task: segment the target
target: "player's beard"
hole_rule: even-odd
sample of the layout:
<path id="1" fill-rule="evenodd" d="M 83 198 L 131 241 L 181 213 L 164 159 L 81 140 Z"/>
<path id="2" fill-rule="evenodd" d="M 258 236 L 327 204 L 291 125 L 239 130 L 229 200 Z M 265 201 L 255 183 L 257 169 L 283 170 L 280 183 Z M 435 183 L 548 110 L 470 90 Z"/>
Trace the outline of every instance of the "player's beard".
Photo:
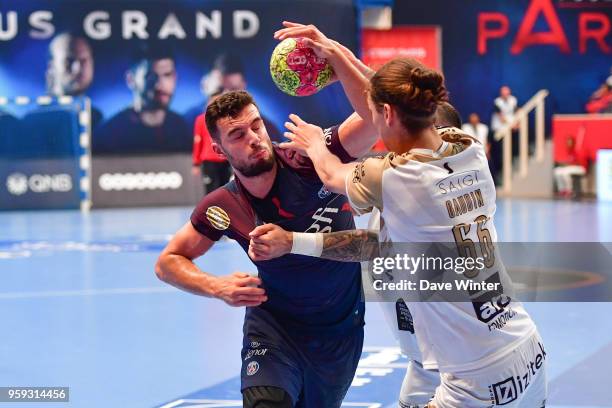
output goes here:
<path id="1" fill-rule="evenodd" d="M 271 171 L 274 167 L 275 161 L 275 157 L 272 149 L 269 145 L 265 147 L 269 154 L 267 158 L 263 158 L 251 163 L 246 163 L 242 161 L 236 160 L 230 155 L 227 152 L 225 153 L 229 163 L 233 168 L 245 177 L 249 178 L 258 176 L 264 173 Z"/>

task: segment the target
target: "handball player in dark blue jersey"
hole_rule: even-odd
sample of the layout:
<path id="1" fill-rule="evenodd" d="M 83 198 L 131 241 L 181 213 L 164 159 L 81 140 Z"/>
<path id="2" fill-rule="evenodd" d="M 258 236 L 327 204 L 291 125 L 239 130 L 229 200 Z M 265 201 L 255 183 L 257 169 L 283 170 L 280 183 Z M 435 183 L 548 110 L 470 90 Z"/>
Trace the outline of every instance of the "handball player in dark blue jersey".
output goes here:
<path id="1" fill-rule="evenodd" d="M 249 248 L 249 234 L 258 224 L 275 223 L 290 231 L 303 232 L 326 232 L 354 229 L 353 216 L 345 196 L 331 193 L 325 188 L 308 159 L 272 145 L 257 107 L 251 96 L 246 91 L 235 91 L 221 95 L 206 109 L 206 125 L 213 139 L 213 148 L 227 158 L 235 173 L 235 179 L 224 186 L 209 193 L 200 201 L 187 223 L 179 230 L 161 254 L 156 266 L 156 274 L 161 280 L 194 294 L 218 298 L 233 306 L 246 306 L 242 355 L 241 385 L 244 407 L 301 407 L 324 408 L 339 407 L 352 381 L 360 357 L 363 342 L 364 304 L 361 293 L 360 264 L 345 263 L 291 254 L 270 261 L 254 262 L 258 271 L 257 277 L 240 272 L 227 276 L 216 276 L 202 271 L 193 263 L 194 259 L 204 254 L 223 236 L 233 239 L 247 252 Z M 371 131 L 355 113 L 341 125 L 327 130 L 325 134 L 328 148 L 345 162 L 365 148 L 359 135 Z"/>

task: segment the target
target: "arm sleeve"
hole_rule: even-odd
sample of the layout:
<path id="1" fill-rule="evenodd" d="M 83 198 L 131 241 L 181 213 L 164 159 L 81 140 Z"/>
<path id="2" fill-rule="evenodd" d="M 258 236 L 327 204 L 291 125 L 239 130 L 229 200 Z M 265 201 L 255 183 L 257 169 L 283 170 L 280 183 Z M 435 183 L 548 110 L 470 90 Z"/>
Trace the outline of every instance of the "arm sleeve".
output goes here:
<path id="1" fill-rule="evenodd" d="M 339 138 L 339 124 L 331 127 L 324 130 L 325 143 L 329 151 L 340 159 L 344 163 L 354 162 L 357 158 L 352 157 L 343 147 Z"/>
<path id="2" fill-rule="evenodd" d="M 229 225 L 229 217 L 225 210 L 220 206 L 215 204 L 217 196 L 219 196 L 220 189 L 212 192 L 204 197 L 198 204 L 192 213 L 190 219 L 193 226 L 199 233 L 214 241 L 218 241 L 223 236 Z"/>
<path id="3" fill-rule="evenodd" d="M 390 167 L 390 160 L 389 155 L 382 157 L 373 157 L 356 164 L 352 172 L 347 175 L 346 182 L 346 191 L 350 204 L 357 213 L 363 214 L 371 211 L 374 206 L 382 210 L 383 206 L 382 187 L 382 182 L 383 172 Z"/>

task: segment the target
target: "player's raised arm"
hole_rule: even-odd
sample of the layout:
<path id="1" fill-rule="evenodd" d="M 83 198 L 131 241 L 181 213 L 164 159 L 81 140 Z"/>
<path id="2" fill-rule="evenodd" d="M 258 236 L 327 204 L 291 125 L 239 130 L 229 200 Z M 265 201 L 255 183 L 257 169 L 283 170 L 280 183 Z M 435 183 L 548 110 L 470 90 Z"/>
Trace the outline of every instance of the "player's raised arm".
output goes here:
<path id="1" fill-rule="evenodd" d="M 187 222 L 174 236 L 160 255 L 155 267 L 155 272 L 159 279 L 185 291 L 198 295 L 218 298 L 233 306 L 257 306 L 267 300 L 264 289 L 257 287 L 262 281 L 258 278 L 239 271 L 227 276 L 216 276 L 206 273 L 199 269 L 193 260 L 207 252 L 215 242 L 196 231 L 191 222 Z"/>
<path id="2" fill-rule="evenodd" d="M 355 68 L 368 80 L 374 75 L 376 71 L 369 67 L 362 61 L 356 57 L 352 51 L 342 44 L 332 39 L 332 41 L 348 59 Z"/>
<path id="3" fill-rule="evenodd" d="M 378 234 L 374 231 L 362 229 L 342 231 L 327 233 L 307 233 L 289 232 L 274 224 L 267 224 L 257 227 L 249 234 L 251 238 L 248 253 L 253 261 L 262 261 L 276 258 L 290 253 L 318 257 L 331 260 L 347 262 L 369 261 L 378 256 L 380 251 L 379 247 Z"/>
<path id="4" fill-rule="evenodd" d="M 359 158 L 370 152 L 378 137 L 375 129 L 370 122 L 363 120 L 355 111 L 341 124 L 338 130 L 338 138 L 340 143 L 346 152 L 353 158 Z"/>

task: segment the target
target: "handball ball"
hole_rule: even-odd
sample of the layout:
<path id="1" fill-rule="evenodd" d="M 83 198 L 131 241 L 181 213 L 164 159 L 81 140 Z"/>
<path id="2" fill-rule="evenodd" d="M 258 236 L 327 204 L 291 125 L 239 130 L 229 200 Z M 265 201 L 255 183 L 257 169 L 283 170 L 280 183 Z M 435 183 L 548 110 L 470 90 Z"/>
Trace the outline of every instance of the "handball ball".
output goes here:
<path id="1" fill-rule="evenodd" d="M 330 82 L 333 72 L 332 68 L 326 59 L 318 57 L 313 50 L 313 49 L 305 46 L 301 38 L 289 38 L 280 42 L 273 51 L 270 63 L 270 72 L 273 80 L 280 90 L 292 96 L 308 96 L 317 93 Z"/>

